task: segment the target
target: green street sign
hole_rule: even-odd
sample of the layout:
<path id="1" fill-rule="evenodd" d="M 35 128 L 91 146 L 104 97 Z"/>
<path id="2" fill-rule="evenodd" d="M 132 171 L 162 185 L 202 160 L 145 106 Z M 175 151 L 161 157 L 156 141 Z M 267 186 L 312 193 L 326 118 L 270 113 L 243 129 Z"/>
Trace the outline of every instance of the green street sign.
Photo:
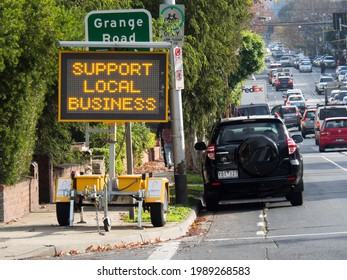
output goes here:
<path id="1" fill-rule="evenodd" d="M 150 12 L 144 9 L 133 9 L 131 10 L 110 10 L 92 11 L 87 14 L 85 18 L 86 41 L 111 42 L 152 42 L 152 18 Z M 96 48 L 92 49 L 96 51 Z"/>

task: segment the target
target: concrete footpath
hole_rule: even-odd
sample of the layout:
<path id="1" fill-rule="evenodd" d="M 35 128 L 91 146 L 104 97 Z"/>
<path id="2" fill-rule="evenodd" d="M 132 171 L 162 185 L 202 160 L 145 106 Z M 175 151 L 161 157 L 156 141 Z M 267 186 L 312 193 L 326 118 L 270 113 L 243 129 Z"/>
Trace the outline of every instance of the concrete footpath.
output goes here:
<path id="1" fill-rule="evenodd" d="M 196 217 L 196 213 L 193 209 L 187 219 L 179 223 L 167 222 L 165 226 L 161 227 L 153 227 L 150 222 L 142 222 L 140 229 L 137 222 L 134 223 L 124 222 L 123 217 L 129 213 L 128 208 L 112 207 L 109 208 L 108 216 L 111 220 L 111 230 L 107 232 L 104 230 L 103 221 L 104 211 L 99 209 L 98 216 L 94 207 L 85 207 L 84 210 L 82 224 L 80 213 L 75 213 L 73 226 L 59 226 L 56 216 L 55 208 L 55 204 L 49 204 L 47 205 L 42 205 L 38 211 L 31 213 L 7 223 L 0 223 L 0 259 L 5 260 L 17 260 L 60 255 L 72 253 L 82 253 L 109 246 L 115 248 L 133 244 L 147 243 L 170 240 L 186 235 L 194 221 Z M 97 224 L 97 216 L 99 221 Z"/>

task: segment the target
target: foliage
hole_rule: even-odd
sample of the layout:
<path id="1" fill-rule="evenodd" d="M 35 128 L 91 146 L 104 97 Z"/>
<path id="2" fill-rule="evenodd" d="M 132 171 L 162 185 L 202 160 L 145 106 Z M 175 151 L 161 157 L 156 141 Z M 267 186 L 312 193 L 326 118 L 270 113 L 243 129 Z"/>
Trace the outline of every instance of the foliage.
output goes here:
<path id="1" fill-rule="evenodd" d="M 212 2 L 203 0 L 185 2 L 186 14 L 186 18 L 189 18 L 185 25 L 185 32 L 187 35 L 185 39 L 184 54 L 187 53 L 184 62 L 186 83 L 183 97 L 184 115 L 185 127 L 194 127 L 195 131 L 204 134 L 205 128 L 210 126 L 214 119 L 224 115 L 230 102 L 230 95 L 228 81 L 228 77 L 236 73 L 239 66 L 238 51 L 242 43 L 241 31 L 249 18 L 248 4 L 244 1 L 236 1 L 224 0 L 216 2 Z"/>
<path id="2" fill-rule="evenodd" d="M 0 130 L 1 141 L 0 146 L 0 177 L 2 182 L 11 184 L 17 181 L 28 171 L 35 145 L 36 137 L 36 126 L 44 105 L 44 99 L 49 87 L 54 83 L 57 71 L 56 64 L 56 39 L 59 35 L 59 29 L 56 25 L 59 10 L 54 4 L 54 0 L 23 0 L 17 1 L 5 0 L 0 3 L 0 13 L 2 24 L 0 31 L 0 78 L 1 82 L 0 87 L 0 113 L 1 117 Z"/>
<path id="3" fill-rule="evenodd" d="M 159 15 L 159 6 L 163 2 L 158 0 L 26 0 L 2 0 L 0 4 L 0 16 L 2 23 L 0 30 L 0 110 L 1 117 L 0 126 L 0 177 L 2 183 L 12 184 L 27 174 L 33 154 L 52 153 L 54 164 L 77 160 L 70 150 L 70 145 L 84 140 L 84 123 L 61 123 L 57 121 L 58 109 L 57 105 L 58 87 L 58 52 L 57 41 L 70 40 L 79 41 L 84 39 L 84 19 L 86 14 L 93 10 L 109 10 L 135 8 L 145 8 L 151 12 L 153 19 L 153 40 L 161 40 L 161 30 L 170 29 Z M 249 1 L 241 0 L 222 0 L 218 1 L 198 0 L 188 1 L 176 1 L 176 4 L 184 4 L 186 9 L 184 57 L 185 73 L 185 86 L 183 101 L 185 127 L 202 132 L 214 118 L 223 114 L 225 105 L 236 100 L 229 85 L 229 76 L 238 75 L 240 58 L 237 52 L 242 46 L 242 30 L 247 29 L 246 25 L 249 18 Z M 140 152 L 154 145 L 155 137 L 143 123 L 132 125 L 133 149 L 137 164 L 141 164 Z M 103 147 L 108 145 L 107 135 L 91 135 L 92 149 L 107 156 L 107 152 Z M 117 147 L 120 152 L 116 170 L 121 170 L 122 160 L 124 160 L 124 147 Z M 117 139 L 124 139 L 124 129 L 117 127 Z"/>

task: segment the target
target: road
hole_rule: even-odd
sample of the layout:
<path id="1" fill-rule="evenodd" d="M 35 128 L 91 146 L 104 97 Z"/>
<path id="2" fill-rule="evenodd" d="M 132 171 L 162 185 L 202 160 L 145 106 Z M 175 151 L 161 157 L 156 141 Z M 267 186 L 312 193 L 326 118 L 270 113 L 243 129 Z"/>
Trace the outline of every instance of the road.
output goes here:
<path id="1" fill-rule="evenodd" d="M 64 259 L 129 260 L 347 260 L 347 185 L 347 150 L 330 150 L 324 153 L 320 153 L 312 137 L 308 137 L 303 143 L 299 144 L 304 160 L 304 177 L 305 189 L 303 206 L 292 207 L 288 201 L 280 201 L 268 203 L 223 205 L 219 211 L 213 212 L 202 211 L 196 221 L 195 231 L 189 236 L 176 240 L 134 248 L 124 249 L 115 251 L 60 257 Z M 301 74 L 294 68 L 294 86 L 302 90 L 309 103 L 314 104 L 324 101 L 324 96 L 315 94 L 314 83 L 320 75 L 319 69 L 315 69 L 313 73 L 305 73 Z M 282 103 L 282 93 L 276 91 L 268 84 L 269 102 L 273 105 Z M 266 78 L 264 74 L 256 78 Z M 301 133 L 296 130 L 291 133 Z"/>

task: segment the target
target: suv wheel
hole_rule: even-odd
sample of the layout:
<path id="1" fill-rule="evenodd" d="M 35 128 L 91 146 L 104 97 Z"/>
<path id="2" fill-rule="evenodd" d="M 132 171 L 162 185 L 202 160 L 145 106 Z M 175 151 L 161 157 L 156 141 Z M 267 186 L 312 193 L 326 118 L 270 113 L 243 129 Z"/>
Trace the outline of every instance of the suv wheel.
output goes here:
<path id="1" fill-rule="evenodd" d="M 214 198 L 210 197 L 206 197 L 205 199 L 206 207 L 207 211 L 214 211 L 218 210 L 219 202 L 219 200 L 217 198 L 213 197 Z"/>
<path id="2" fill-rule="evenodd" d="M 292 206 L 299 206 L 303 205 L 303 193 L 302 191 L 300 192 L 292 192 L 290 195 L 290 199 L 289 199 Z"/>
<path id="3" fill-rule="evenodd" d="M 299 191 L 292 191 L 289 193 L 288 193 L 286 197 L 290 202 L 292 206 L 299 206 L 303 205 L 303 199 L 304 201 L 303 194 L 304 184 L 302 179 L 298 185 L 297 184 L 297 189 L 301 190 Z"/>
<path id="4" fill-rule="evenodd" d="M 277 167 L 279 159 L 279 151 L 277 146 L 275 142 L 271 139 L 263 135 L 256 135 L 248 138 L 243 141 L 240 145 L 237 154 L 238 160 L 242 169 L 246 172 L 251 175 L 260 176 L 265 176 L 271 172 Z"/>

